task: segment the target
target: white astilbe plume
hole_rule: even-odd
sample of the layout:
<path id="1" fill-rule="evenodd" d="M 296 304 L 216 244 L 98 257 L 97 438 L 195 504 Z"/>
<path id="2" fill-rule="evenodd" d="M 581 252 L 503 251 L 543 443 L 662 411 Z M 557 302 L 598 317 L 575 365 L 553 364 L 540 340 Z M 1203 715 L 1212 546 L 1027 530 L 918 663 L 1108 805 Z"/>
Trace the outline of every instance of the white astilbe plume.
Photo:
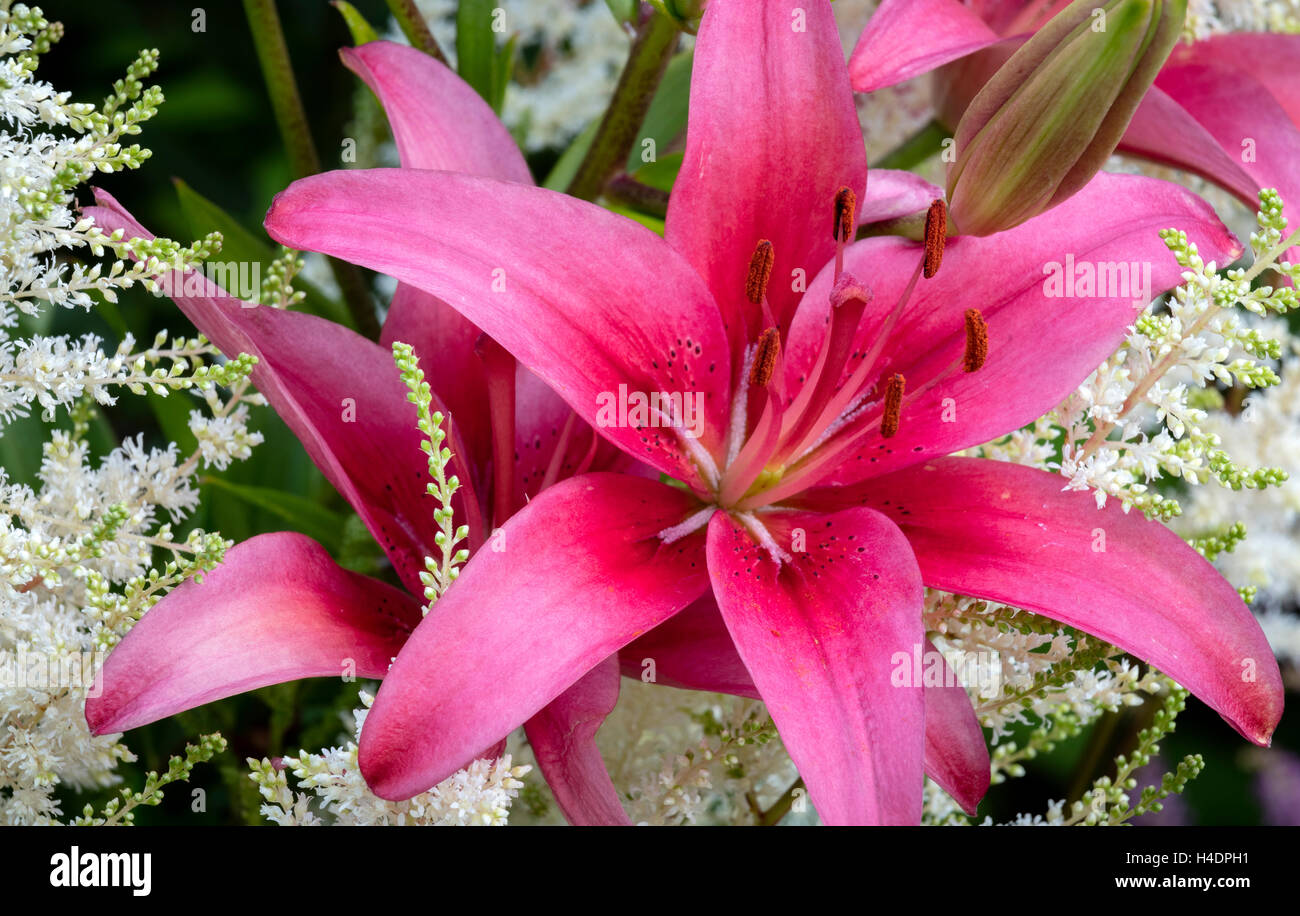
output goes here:
<path id="1" fill-rule="evenodd" d="M 75 214 L 74 190 L 92 176 L 140 166 L 149 151 L 125 142 L 157 111 L 162 92 L 141 82 L 157 65 L 157 52 L 144 50 L 101 107 L 72 101 L 35 76 L 40 54 L 62 35 L 62 26 L 45 20 L 39 9 L 0 0 L 0 364 L 0 436 L 9 435 L 10 455 L 29 450 L 27 461 L 40 466 L 31 477 L 0 467 L 0 824 L 50 824 L 66 820 L 56 792 L 106 787 L 120 781 L 116 765 L 135 758 L 117 735 L 91 736 L 83 711 L 106 653 L 171 587 L 216 565 L 228 545 L 218 535 L 196 530 L 181 540 L 172 531 L 198 508 L 195 474 L 202 463 L 220 467 L 247 454 L 262 437 L 247 430 L 247 405 L 261 402 L 248 391 L 251 357 L 218 364 L 216 351 L 203 338 L 169 340 L 165 331 L 144 349 L 128 334 L 115 347 L 90 334 L 78 337 L 30 333 L 36 319 L 52 308 L 88 310 L 138 283 L 151 290 L 158 260 L 188 268 L 216 249 L 216 236 L 185 249 L 165 238 L 132 247 Z M 140 435 L 93 455 L 90 432 L 102 407 L 114 405 L 122 394 L 186 397 L 185 391 L 203 396 L 212 416 L 194 423 L 200 447 L 188 456 L 174 443 L 147 447 Z M 185 778 L 194 764 L 208 759 L 225 745 L 219 736 L 207 736 L 137 793 L 127 789 L 97 814 L 89 805 L 73 817 L 78 824 L 131 823 L 136 807 L 158 803 L 160 786 Z M 88 267 L 83 256 L 111 258 Z M 10 424 L 28 417 L 18 435 Z"/>
<path id="2" fill-rule="evenodd" d="M 624 679 L 618 705 L 597 736 L 616 786 L 625 787 L 625 806 L 634 823 L 655 825 L 676 824 L 752 824 L 793 786 L 798 776 L 762 703 L 742 698 L 681 690 Z"/>
<path id="3" fill-rule="evenodd" d="M 1184 500 L 1184 514 L 1173 525 L 1183 535 L 1192 539 L 1230 530 L 1237 521 L 1242 519 L 1246 539 L 1242 549 L 1224 550 L 1214 557 L 1215 564 L 1232 583 L 1257 589 L 1255 605 L 1261 612 L 1261 622 L 1278 656 L 1300 666 L 1300 618 L 1294 611 L 1300 604 L 1300 552 L 1295 548 L 1300 535 L 1300 353 L 1295 352 L 1280 366 L 1281 383 L 1274 388 L 1250 394 L 1235 415 L 1220 410 L 1209 414 L 1204 428 L 1232 444 L 1234 455 L 1249 464 L 1276 462 L 1290 477 L 1279 485 L 1265 490 L 1228 491 L 1217 487 L 1196 487 Z"/>
<path id="4" fill-rule="evenodd" d="M 1300 33 L 1300 0 L 1189 0 L 1184 32 L 1187 39 L 1200 40 L 1212 35 L 1234 32 L 1267 32 Z"/>
<path id="5" fill-rule="evenodd" d="M 265 801 L 260 810 L 267 819 L 282 826 L 355 825 L 388 826 L 499 826 L 507 824 L 512 802 L 517 797 L 530 767 L 513 765 L 509 753 L 495 760 L 479 759 L 423 793 L 405 801 L 391 802 L 374 795 L 365 783 L 359 767 L 357 743 L 374 696 L 361 691 L 362 707 L 354 711 L 354 741 L 315 754 L 302 751 L 295 757 L 284 757 L 278 761 L 249 759 L 250 775 Z M 287 776 L 293 775 L 301 792 L 290 788 Z"/>

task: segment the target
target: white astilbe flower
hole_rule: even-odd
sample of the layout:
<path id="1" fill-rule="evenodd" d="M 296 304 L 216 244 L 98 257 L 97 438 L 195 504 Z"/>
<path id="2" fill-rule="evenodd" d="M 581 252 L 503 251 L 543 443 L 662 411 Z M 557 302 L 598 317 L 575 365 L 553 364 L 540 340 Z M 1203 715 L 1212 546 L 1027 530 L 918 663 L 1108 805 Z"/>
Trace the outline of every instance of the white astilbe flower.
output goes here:
<path id="1" fill-rule="evenodd" d="M 101 107 L 74 102 L 34 76 L 40 56 L 63 32 L 34 8 L 0 0 L 0 335 L 0 437 L 12 421 L 37 413 L 49 424 L 66 412 L 70 430 L 28 421 L 12 446 L 42 460 L 34 476 L 23 478 L 11 468 L 0 468 L 0 824 L 46 824 L 64 821 L 56 791 L 106 787 L 119 781 L 116 765 L 135 758 L 117 735 L 91 736 L 83 711 L 105 655 L 145 611 L 186 578 L 214 567 L 228 545 L 217 535 L 195 530 L 181 542 L 172 533 L 198 506 L 195 474 L 202 459 L 217 465 L 245 455 L 261 436 L 247 431 L 248 377 L 254 362 L 246 356 L 218 365 L 216 352 L 203 338 L 169 340 L 165 331 L 144 349 L 129 335 L 108 349 L 97 336 L 27 335 L 21 330 L 51 308 L 86 309 L 138 283 L 151 290 L 161 263 L 191 267 L 216 248 L 215 236 L 186 249 L 167 239 L 136 243 L 106 234 L 74 213 L 74 189 L 93 175 L 138 167 L 149 155 L 137 145 L 123 145 L 157 109 L 162 92 L 141 82 L 157 65 L 157 52 L 143 51 Z M 125 394 L 164 396 L 179 392 L 203 394 L 213 418 L 199 425 L 200 448 L 187 457 L 175 443 L 147 448 L 141 435 L 93 456 L 89 433 L 99 411 Z M 136 807 L 157 803 L 160 786 L 186 777 L 192 765 L 220 751 L 221 738 L 209 735 L 138 793 L 126 790 L 99 813 L 85 807 L 74 819 L 80 823 L 131 823 Z M 108 264 L 83 264 L 79 257 L 113 255 Z"/>
<path id="2" fill-rule="evenodd" d="M 1300 0 L 1189 0 L 1184 30 L 1185 39 L 1200 40 L 1212 35 L 1233 32 L 1265 32 L 1300 33 Z"/>
<path id="3" fill-rule="evenodd" d="M 1277 193 L 1264 190 L 1258 215 L 1259 231 L 1251 237 L 1253 266 L 1221 274 L 1203 261 L 1182 233 L 1167 231 L 1162 236 L 1184 270 L 1184 281 L 1161 310 L 1150 309 L 1137 320 L 1124 344 L 1056 410 L 1052 420 L 1064 431 L 1059 468 L 1071 489 L 1094 492 L 1099 506 L 1117 497 L 1126 511 L 1136 506 L 1149 515 L 1166 520 L 1180 513 L 1179 502 L 1156 491 L 1153 484 L 1166 475 L 1193 485 L 1214 481 L 1230 490 L 1261 489 L 1283 483 L 1287 473 L 1278 467 L 1242 465 L 1222 448 L 1223 437 L 1206 424 L 1212 409 L 1225 403 L 1217 385 L 1264 389 L 1280 381 L 1273 367 L 1282 350 L 1277 323 L 1265 318 L 1295 308 L 1297 296 L 1292 288 L 1253 285 L 1269 269 L 1300 275 L 1300 268 L 1279 260 L 1297 237 L 1288 236 Z"/>
<path id="4" fill-rule="evenodd" d="M 1215 564 L 1234 585 L 1257 588 L 1256 607 L 1264 612 L 1261 621 L 1278 656 L 1300 665 L 1300 618 L 1294 612 L 1300 604 L 1300 551 L 1295 550 L 1300 534 L 1300 347 L 1293 341 L 1293 354 L 1281 365 L 1281 382 L 1277 387 L 1249 394 L 1237 414 L 1214 410 L 1204 422 L 1206 430 L 1232 444 L 1234 455 L 1249 465 L 1276 462 L 1290 479 L 1266 490 L 1229 491 L 1216 487 L 1196 487 L 1184 500 L 1184 514 L 1173 526 L 1188 539 L 1220 536 L 1240 520 L 1244 521 L 1245 549 L 1224 549 L 1213 557 Z"/>
<path id="5" fill-rule="evenodd" d="M 1279 659 L 1289 662 L 1293 670 L 1300 670 L 1300 617 L 1296 613 L 1277 610 L 1266 609 L 1259 616 L 1261 627 Z"/>
<path id="6" fill-rule="evenodd" d="M 633 822 L 641 824 L 753 824 L 794 786 L 798 776 L 762 703 L 744 698 L 682 690 L 624 679 L 618 705 L 596 737 L 616 786 L 625 787 L 625 806 Z M 806 808 L 806 796 L 801 795 L 795 811 Z"/>
<path id="7" fill-rule="evenodd" d="M 248 410 L 246 404 L 240 404 L 234 411 L 226 414 L 221 413 L 219 407 L 209 416 L 195 409 L 190 412 L 188 424 L 190 431 L 195 435 L 204 466 L 225 470 L 234 460 L 244 460 L 251 456 L 251 449 L 263 441 L 263 434 L 247 430 Z"/>
<path id="8" fill-rule="evenodd" d="M 943 653 L 959 682 L 967 689 L 981 724 L 991 731 L 994 745 L 1010 734 L 1013 725 L 1043 721 L 1063 705 L 1089 720 L 1105 711 L 1140 704 L 1156 685 L 1157 674 L 1142 675 L 1117 649 L 1053 621 L 1019 609 L 929 589 L 926 598 L 925 623 L 937 648 Z"/>
<path id="9" fill-rule="evenodd" d="M 314 754 L 301 751 L 297 757 L 285 757 L 278 761 L 248 759 L 250 774 L 265 801 L 260 810 L 267 819 L 282 826 L 344 825 L 399 826 L 498 826 L 507 824 L 512 802 L 517 797 L 530 767 L 514 765 L 509 754 L 495 760 L 479 759 L 423 793 L 405 801 L 393 802 L 374 796 L 363 779 L 358 762 L 358 743 L 373 696 L 363 691 L 360 696 L 363 706 L 353 712 L 355 741 Z M 294 777 L 301 792 L 291 789 L 287 777 L 291 772 Z"/>

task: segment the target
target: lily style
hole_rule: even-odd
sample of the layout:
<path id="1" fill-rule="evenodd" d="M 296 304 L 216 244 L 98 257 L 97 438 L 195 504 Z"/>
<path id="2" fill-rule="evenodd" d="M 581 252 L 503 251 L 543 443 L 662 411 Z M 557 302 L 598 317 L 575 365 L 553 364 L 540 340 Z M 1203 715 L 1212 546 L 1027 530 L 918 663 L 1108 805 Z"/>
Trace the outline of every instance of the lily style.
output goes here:
<path id="1" fill-rule="evenodd" d="M 924 645 L 924 586 L 1011 604 L 1050 617 L 1117 645 L 1174 677 L 1252 741 L 1266 744 L 1281 714 L 1281 677 L 1261 631 L 1235 590 L 1198 554 L 1165 527 L 1062 489 L 1061 477 L 1004 462 L 948 456 L 1015 430 L 1057 404 L 1115 348 L 1138 313 L 1127 296 L 1064 309 L 1042 294 L 1043 265 L 1067 254 L 1099 260 L 1149 258 L 1156 290 L 1179 282 L 1155 232 L 1166 225 L 1185 226 L 1207 258 L 1232 260 L 1241 248 L 1201 200 L 1163 181 L 1102 175 L 1053 210 L 1005 233 L 945 240 L 943 203 L 931 204 L 925 244 L 889 237 L 850 242 L 868 177 L 859 127 L 829 3 L 715 0 L 705 10 L 696 47 L 685 158 L 670 200 L 665 238 L 593 205 L 514 181 L 420 169 L 338 171 L 297 181 L 276 198 L 265 223 L 272 237 L 291 247 L 328 253 L 388 274 L 451 305 L 532 370 L 592 426 L 602 397 L 619 390 L 702 393 L 705 419 L 698 439 L 659 424 L 600 429 L 609 441 L 659 474 L 583 473 L 545 489 L 504 524 L 505 551 L 480 551 L 406 641 L 379 692 L 361 737 L 361 769 L 377 795 L 398 800 L 423 791 L 534 715 L 624 646 L 653 634 L 687 607 L 705 632 L 713 603 L 739 656 L 826 824 L 919 822 L 930 693 L 891 679 L 892 659 Z"/>
<path id="2" fill-rule="evenodd" d="M 299 533 L 262 534 L 232 548 L 202 583 L 187 582 L 156 605 L 112 652 L 103 672 L 104 693 L 87 702 L 87 721 L 97 735 L 128 730 L 217 699 L 284 681 L 323 676 L 381 678 L 422 616 L 424 557 L 437 554 L 421 434 L 392 357 L 392 341 L 411 344 L 430 377 L 434 409 L 450 415 L 451 471 L 461 480 L 456 517 L 468 525 L 470 551 L 481 548 L 491 529 L 538 491 L 567 476 L 629 463 L 552 392 L 453 310 L 413 287 L 398 288 L 382 330 L 381 345 L 315 316 L 241 302 L 199 277 L 188 276 L 173 289 L 206 288 L 203 296 L 175 296 L 176 303 L 201 331 L 231 357 L 245 351 L 259 358 L 252 380 L 382 546 L 405 589 L 340 568 L 321 545 Z M 388 109 L 403 159 L 416 165 L 479 172 L 509 181 L 529 175 L 518 149 L 488 106 L 445 66 L 407 47 L 377 43 L 344 52 L 344 61 L 367 80 Z M 618 698 L 618 663 L 613 659 L 528 721 L 528 739 L 562 809 L 573 821 L 605 821 L 624 816 L 585 721 L 601 722 Z M 111 195 L 98 191 L 97 206 L 84 209 L 106 231 L 122 230 L 126 238 L 153 238 Z M 496 756 L 500 751 L 496 741 L 477 750 L 473 756 Z"/>
<path id="3" fill-rule="evenodd" d="M 1277 188 L 1293 221 L 1300 202 L 1300 173 L 1294 165 L 1300 157 L 1300 35 L 1240 32 L 1176 44 L 1119 141 L 1118 151 L 1190 171 L 1220 185 L 1254 209 L 1260 188 Z M 941 121 L 954 131 L 976 93 L 1016 50 L 1071 4 L 1066 0 L 1045 3 L 1022 0 L 985 0 L 971 5 L 955 0 L 882 0 L 855 46 L 849 65 L 854 90 L 868 93 L 936 70 L 935 105 Z"/>

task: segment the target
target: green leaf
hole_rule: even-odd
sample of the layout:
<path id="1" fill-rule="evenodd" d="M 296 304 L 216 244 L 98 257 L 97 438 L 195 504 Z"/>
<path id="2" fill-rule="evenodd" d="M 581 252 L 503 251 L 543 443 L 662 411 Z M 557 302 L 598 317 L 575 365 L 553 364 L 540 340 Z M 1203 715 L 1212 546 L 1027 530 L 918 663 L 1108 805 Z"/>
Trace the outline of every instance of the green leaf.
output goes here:
<path id="1" fill-rule="evenodd" d="M 687 50 L 676 54 L 670 61 L 645 117 L 636 143 L 630 153 L 626 168 L 630 174 L 648 163 L 642 157 L 646 139 L 653 139 L 656 153 L 668 145 L 686 128 L 693 61 L 693 51 Z"/>
<path id="2" fill-rule="evenodd" d="M 203 403 L 184 391 L 174 391 L 165 397 L 151 393 L 148 398 L 148 402 L 158 422 L 160 429 L 167 441 L 176 443 L 184 455 L 198 446 L 195 437 L 188 427 L 190 411 L 198 408 Z"/>
<path id="3" fill-rule="evenodd" d="M 492 29 L 494 15 L 493 11 L 497 6 L 496 0 L 461 0 L 457 12 L 457 30 L 456 37 L 458 74 L 486 101 L 492 106 L 497 68 L 496 60 L 497 54 L 495 35 Z"/>
<path id="4" fill-rule="evenodd" d="M 356 513 L 351 513 L 346 519 L 340 534 L 341 544 L 336 556 L 336 560 L 340 566 L 351 571 L 373 576 L 381 574 L 387 562 L 382 549 Z"/>
<path id="5" fill-rule="evenodd" d="M 39 405 L 33 405 L 29 416 L 15 419 L 0 430 L 0 466 L 4 469 L 8 483 L 35 486 L 42 459 L 41 444 L 48 438 L 48 429 L 41 419 Z"/>
<path id="6" fill-rule="evenodd" d="M 662 191 L 670 192 L 680 170 L 685 155 L 679 152 L 675 152 L 659 157 L 655 162 L 647 164 L 632 173 L 632 177 L 644 184 Z"/>
<path id="7" fill-rule="evenodd" d="M 238 262 L 258 265 L 263 274 L 277 255 L 277 249 L 248 230 L 236 219 L 216 204 L 199 193 L 182 180 L 173 179 L 182 211 L 194 236 L 201 237 L 214 230 L 222 232 L 223 240 L 221 251 L 217 258 L 224 262 Z M 344 325 L 355 330 L 355 324 L 345 306 L 327 296 L 311 283 L 299 276 L 294 281 L 294 286 L 307 294 L 299 309 Z"/>
<path id="8" fill-rule="evenodd" d="M 250 504 L 265 510 L 282 519 L 296 530 L 316 540 L 328 549 L 335 550 L 339 547 L 345 522 L 344 516 L 323 507 L 314 501 L 294 494 L 271 488 L 238 484 L 213 476 L 203 478 L 203 483 L 225 491 Z"/>
<path id="9" fill-rule="evenodd" d="M 379 40 L 377 32 L 355 8 L 352 4 L 343 0 L 331 0 L 331 4 L 337 9 L 342 16 L 350 32 L 354 45 L 359 46 L 371 42 Z"/>
<path id="10" fill-rule="evenodd" d="M 544 188 L 561 192 L 567 188 L 576 174 L 599 128 L 599 119 L 592 121 L 573 141 L 561 156 L 543 183 Z"/>
<path id="11" fill-rule="evenodd" d="M 492 95 L 490 102 L 494 110 L 499 115 L 504 108 L 505 95 L 514 67 L 517 52 L 518 36 L 514 34 L 507 42 L 502 50 L 496 57 L 493 75 Z"/>
<path id="12" fill-rule="evenodd" d="M 617 204 L 606 204 L 605 208 L 613 212 L 627 217 L 647 227 L 662 237 L 665 232 L 665 221 L 658 217 L 640 212 Z"/>
<path id="13" fill-rule="evenodd" d="M 97 314 L 107 323 L 119 340 L 123 340 L 130 330 L 122 314 L 120 306 L 102 298 L 96 307 Z"/>

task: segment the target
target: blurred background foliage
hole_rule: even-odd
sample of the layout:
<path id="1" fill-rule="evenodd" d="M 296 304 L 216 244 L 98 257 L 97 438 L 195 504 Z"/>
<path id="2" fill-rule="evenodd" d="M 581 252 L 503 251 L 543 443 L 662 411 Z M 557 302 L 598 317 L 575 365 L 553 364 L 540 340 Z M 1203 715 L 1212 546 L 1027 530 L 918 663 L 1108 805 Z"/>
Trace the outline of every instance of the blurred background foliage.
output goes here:
<path id="1" fill-rule="evenodd" d="M 66 24 L 66 36 L 42 62 L 41 76 L 79 100 L 100 100 L 141 48 L 159 48 L 162 63 L 153 81 L 161 84 L 167 100 L 140 140 L 154 155 L 140 171 L 100 176 L 95 183 L 113 193 L 153 232 L 187 242 L 217 228 L 226 229 L 227 256 L 244 257 L 250 246 L 271 246 L 260 225 L 271 200 L 292 179 L 240 1 L 56 0 L 42 4 L 47 15 Z M 357 705 L 357 685 L 324 679 L 274 687 L 213 704 L 136 731 L 128 739 L 140 760 L 121 769 L 129 785 L 141 785 L 145 770 L 166 770 L 166 761 L 199 733 L 220 730 L 230 742 L 230 751 L 195 772 L 190 784 L 173 787 L 160 807 L 140 810 L 138 823 L 215 824 L 259 823 L 259 798 L 248 777 L 244 757 L 269 757 L 341 743 L 347 713 Z M 300 445 L 270 409 L 262 409 L 249 424 L 267 437 L 250 458 L 204 484 L 202 507 L 190 523 L 239 541 L 267 531 L 294 529 L 320 539 L 343 564 L 396 581 L 355 515 L 314 468 Z M 1264 820 L 1257 779 L 1269 759 L 1247 745 L 1209 709 L 1193 698 L 1161 752 L 1165 767 L 1147 778 L 1152 782 L 1186 754 L 1201 753 L 1207 764 L 1205 772 L 1155 820 L 1201 824 L 1258 824 Z M 324 0 L 279 0 L 278 7 L 314 139 L 325 168 L 345 167 L 339 158 L 360 83 L 338 60 L 337 49 L 352 42 L 342 16 Z M 1028 765 L 1026 777 L 992 789 L 979 812 L 1001 822 L 1020 812 L 1042 812 L 1047 799 L 1076 799 L 1096 777 L 1112 771 L 1114 755 L 1129 752 L 1158 702 L 1104 717 L 1098 725 Z M 55 315 L 45 331 L 97 334 L 115 342 L 127 331 L 146 341 L 161 329 L 188 335 L 194 331 L 171 302 L 136 289 L 114 306 Z M 92 441 L 100 455 L 127 436 L 143 434 L 147 446 L 176 441 L 185 451 L 195 444 L 186 426 L 188 395 L 125 399 L 98 418 Z M 0 460 L 16 480 L 30 482 L 40 460 L 41 418 L 15 422 L 0 440 Z M 655 115 L 684 120 L 689 78 L 688 55 L 670 73 Z M 1273 746 L 1294 753 L 1300 750 L 1300 717 L 1284 716 Z M 381 34 L 388 30 L 385 0 L 354 0 L 354 6 Z M 640 176 L 649 184 L 669 188 L 680 159 L 670 155 Z M 535 177 L 543 181 L 564 151 L 545 150 L 529 154 Z M 206 200 L 247 230 L 242 240 L 218 223 Z M 65 812 L 93 800 L 99 808 L 111 793 L 65 798 Z M 193 31 L 196 11 L 202 9 L 205 31 Z M 203 811 L 192 791 L 203 790 Z"/>

